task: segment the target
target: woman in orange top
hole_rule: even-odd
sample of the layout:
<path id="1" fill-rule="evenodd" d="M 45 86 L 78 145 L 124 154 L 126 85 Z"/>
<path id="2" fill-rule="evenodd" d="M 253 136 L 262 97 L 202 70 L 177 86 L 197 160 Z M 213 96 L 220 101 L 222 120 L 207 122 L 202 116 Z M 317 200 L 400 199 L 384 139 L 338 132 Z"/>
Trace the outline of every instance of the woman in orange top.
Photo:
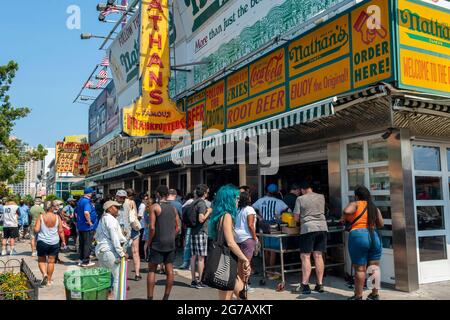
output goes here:
<path id="1" fill-rule="evenodd" d="M 362 300 L 364 283 L 366 275 L 367 266 L 375 266 L 379 269 L 379 262 L 381 258 L 382 248 L 381 241 L 375 229 L 383 227 L 383 219 L 380 212 L 373 202 L 369 190 L 363 186 L 358 186 L 355 190 L 355 196 L 357 201 L 349 203 L 344 210 L 344 214 L 340 221 L 352 223 L 348 241 L 348 248 L 355 274 L 355 292 L 353 297 L 349 298 L 351 300 Z M 379 300 L 378 288 L 374 287 L 371 294 L 366 298 L 369 300 Z"/>

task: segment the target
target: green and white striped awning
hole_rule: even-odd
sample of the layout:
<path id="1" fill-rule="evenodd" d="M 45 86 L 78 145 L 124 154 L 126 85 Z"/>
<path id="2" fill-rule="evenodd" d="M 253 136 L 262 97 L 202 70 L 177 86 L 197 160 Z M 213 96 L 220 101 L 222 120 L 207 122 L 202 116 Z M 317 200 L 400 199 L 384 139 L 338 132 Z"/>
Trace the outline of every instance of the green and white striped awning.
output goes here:
<path id="1" fill-rule="evenodd" d="M 178 159 L 191 156 L 193 152 L 243 140 L 244 139 L 266 134 L 272 131 L 279 130 L 304 123 L 310 122 L 320 118 L 329 116 L 334 114 L 333 102 L 336 102 L 336 97 L 325 100 L 256 122 L 236 129 L 233 129 L 197 140 L 191 144 L 180 148 L 175 148 L 170 151 L 139 160 L 130 164 L 104 173 L 89 177 L 85 180 L 90 181 L 97 181 L 117 177 L 138 170 L 166 163 Z"/>
<path id="2" fill-rule="evenodd" d="M 320 118 L 329 116 L 334 114 L 333 102 L 337 100 L 335 98 L 328 99 L 275 116 L 235 129 L 228 130 L 225 132 L 212 136 L 206 137 L 200 140 L 194 141 L 193 146 L 193 151 L 195 152 L 210 147 L 215 147 L 221 145 L 226 144 L 261 135 L 267 134 L 275 130 L 279 130 L 304 123 L 310 122 Z"/>

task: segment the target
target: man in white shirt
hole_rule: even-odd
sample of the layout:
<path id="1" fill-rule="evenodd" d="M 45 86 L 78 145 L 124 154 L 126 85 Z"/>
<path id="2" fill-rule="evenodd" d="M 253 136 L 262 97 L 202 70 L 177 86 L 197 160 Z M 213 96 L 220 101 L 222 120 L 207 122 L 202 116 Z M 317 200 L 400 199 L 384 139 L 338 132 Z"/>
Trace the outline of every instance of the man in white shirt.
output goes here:
<path id="1" fill-rule="evenodd" d="M 253 204 L 253 208 L 258 211 L 258 215 L 262 218 L 264 222 L 271 224 L 276 223 L 279 218 L 283 212 L 288 210 L 287 204 L 283 201 L 275 197 L 278 192 L 278 186 L 275 184 L 269 184 L 267 187 L 267 195 L 259 199 Z M 264 248 L 279 249 L 279 239 L 266 238 L 264 241 Z M 276 261 L 276 252 L 270 252 L 264 251 L 265 257 L 268 266 L 274 266 Z"/>
<path id="2" fill-rule="evenodd" d="M 2 250 L 1 255 L 3 256 L 7 255 L 7 241 L 10 240 L 10 255 L 17 254 L 14 248 L 15 244 L 15 239 L 19 237 L 18 219 L 20 214 L 19 207 L 12 198 L 6 204 L 3 209 L 4 212 L 3 217 L 3 229 Z"/>

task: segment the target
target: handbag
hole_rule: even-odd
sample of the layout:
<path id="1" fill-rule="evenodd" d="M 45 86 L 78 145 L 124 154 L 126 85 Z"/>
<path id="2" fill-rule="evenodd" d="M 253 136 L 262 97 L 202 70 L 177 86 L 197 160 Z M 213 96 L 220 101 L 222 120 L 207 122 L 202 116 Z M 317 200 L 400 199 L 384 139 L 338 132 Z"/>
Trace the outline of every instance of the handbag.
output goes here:
<path id="1" fill-rule="evenodd" d="M 210 240 L 208 247 L 208 254 L 206 259 L 202 282 L 208 286 L 223 291 L 230 291 L 234 290 L 235 284 L 237 277 L 237 259 L 226 244 L 223 228 L 223 217 L 215 240 Z"/>
<path id="2" fill-rule="evenodd" d="M 130 205 L 131 200 L 128 205 L 130 206 L 129 215 L 129 220 L 131 228 L 136 231 L 140 231 L 141 227 L 141 224 L 138 218 L 138 215 L 136 210 L 135 205 Z"/>

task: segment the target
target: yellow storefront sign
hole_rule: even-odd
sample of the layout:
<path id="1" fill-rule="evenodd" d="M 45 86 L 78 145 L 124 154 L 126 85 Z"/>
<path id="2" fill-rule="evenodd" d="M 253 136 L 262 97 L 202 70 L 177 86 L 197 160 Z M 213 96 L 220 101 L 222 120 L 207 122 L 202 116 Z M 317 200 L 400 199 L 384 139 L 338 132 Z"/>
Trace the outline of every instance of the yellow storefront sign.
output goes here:
<path id="1" fill-rule="evenodd" d="M 221 131 L 224 130 L 224 118 L 225 96 L 225 81 L 223 80 L 205 89 L 206 95 L 206 109 L 205 122 L 203 126 L 207 129 L 217 129 Z"/>
<path id="2" fill-rule="evenodd" d="M 254 121 L 265 118 L 269 115 L 273 115 L 285 111 L 286 105 L 286 96 L 285 87 L 283 86 L 278 88 L 257 96 L 227 109 L 227 127 L 232 128 Z"/>
<path id="3" fill-rule="evenodd" d="M 276 86 L 285 82 L 285 52 L 284 48 L 281 48 L 251 64 L 250 67 L 250 95 L 256 94 Z"/>
<path id="4" fill-rule="evenodd" d="M 402 49 L 400 52 L 400 67 L 401 71 L 400 76 L 403 84 L 411 87 L 426 88 L 442 92 L 448 94 L 450 93 L 450 59 L 437 57 L 427 54 L 406 49 Z"/>
<path id="5" fill-rule="evenodd" d="M 289 73 L 290 77 L 303 73 L 313 68 L 321 66 L 333 60 L 349 54 L 350 50 L 349 41 L 350 39 L 348 21 L 348 16 L 344 15 L 336 20 L 293 42 L 288 46 L 289 58 Z"/>
<path id="6" fill-rule="evenodd" d="M 399 86 L 433 92 L 450 96 L 450 11 L 442 8 L 421 3 L 403 0 L 398 0 L 398 7 L 399 58 Z"/>
<path id="7" fill-rule="evenodd" d="M 335 63 L 290 81 L 289 92 L 290 104 L 290 108 L 293 109 L 334 95 L 338 92 L 345 92 L 350 90 L 350 58 L 346 58 Z"/>
<path id="8" fill-rule="evenodd" d="M 249 67 L 244 67 L 244 68 L 234 73 L 227 77 L 227 105 L 231 105 L 244 99 L 248 97 L 249 93 L 248 69 Z"/>
<path id="9" fill-rule="evenodd" d="M 170 99 L 168 92 L 168 87 L 170 72 L 169 40 L 168 25 L 169 12 L 168 7 L 168 0 L 143 0 L 141 4 L 141 17 L 140 74 L 142 86 L 142 96 L 131 106 L 123 109 L 123 131 L 130 136 L 170 136 L 173 131 L 185 127 L 185 113 L 178 110 L 176 103 Z"/>
<path id="10" fill-rule="evenodd" d="M 351 12 L 352 43 L 353 75 L 354 89 L 358 88 L 382 81 L 391 77 L 392 73 L 390 15 L 389 0 L 375 0 L 369 2 L 355 10 Z"/>

